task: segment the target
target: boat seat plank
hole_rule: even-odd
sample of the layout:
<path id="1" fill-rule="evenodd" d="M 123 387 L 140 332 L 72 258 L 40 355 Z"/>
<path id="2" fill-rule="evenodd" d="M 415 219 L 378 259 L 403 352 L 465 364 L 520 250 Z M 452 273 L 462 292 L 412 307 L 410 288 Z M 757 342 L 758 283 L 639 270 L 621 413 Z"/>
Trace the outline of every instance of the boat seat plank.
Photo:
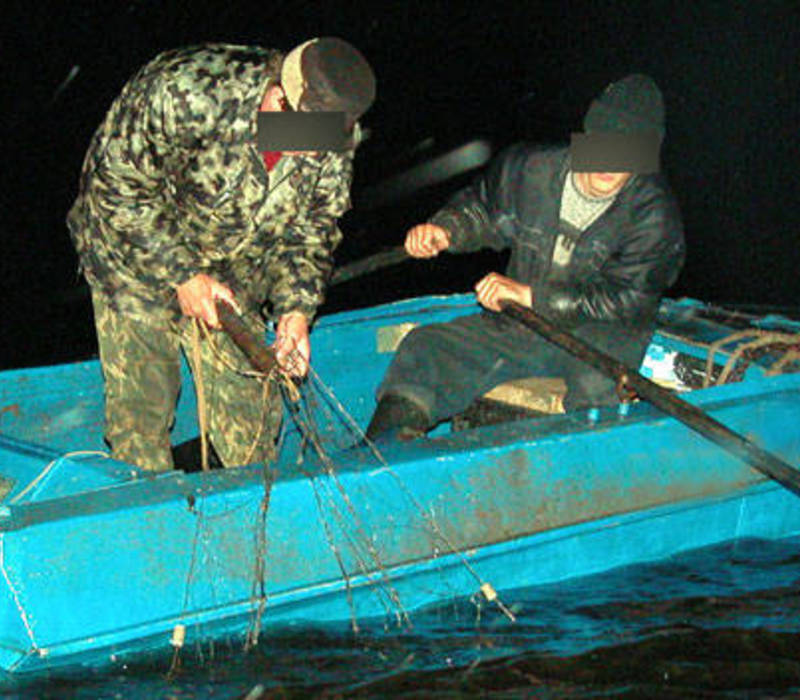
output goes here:
<path id="1" fill-rule="evenodd" d="M 512 406 L 526 408 L 542 413 L 553 414 L 564 413 L 563 401 L 567 390 L 564 379 L 560 377 L 528 377 L 508 381 L 493 388 L 484 394 L 482 398 Z"/>

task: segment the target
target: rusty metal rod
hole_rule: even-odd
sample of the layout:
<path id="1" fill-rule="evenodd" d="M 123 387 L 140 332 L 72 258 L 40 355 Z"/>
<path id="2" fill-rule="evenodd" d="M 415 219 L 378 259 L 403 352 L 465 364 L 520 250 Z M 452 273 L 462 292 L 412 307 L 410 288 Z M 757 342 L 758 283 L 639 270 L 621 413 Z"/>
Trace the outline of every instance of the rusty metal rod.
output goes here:
<path id="1" fill-rule="evenodd" d="M 274 351 L 267 346 L 263 339 L 257 337 L 245 324 L 233 307 L 226 301 L 220 299 L 216 301 L 216 309 L 222 328 L 236 345 L 240 348 L 252 366 L 257 370 L 268 375 L 276 367 L 277 363 Z"/>
<path id="2" fill-rule="evenodd" d="M 503 314 L 537 333 L 599 371 L 631 389 L 665 413 L 677 419 L 706 438 L 728 451 L 766 476 L 774 480 L 795 494 L 800 496 L 800 471 L 721 423 L 699 408 L 682 399 L 667 389 L 644 377 L 640 373 L 564 331 L 527 308 L 510 301 L 501 304 Z"/>

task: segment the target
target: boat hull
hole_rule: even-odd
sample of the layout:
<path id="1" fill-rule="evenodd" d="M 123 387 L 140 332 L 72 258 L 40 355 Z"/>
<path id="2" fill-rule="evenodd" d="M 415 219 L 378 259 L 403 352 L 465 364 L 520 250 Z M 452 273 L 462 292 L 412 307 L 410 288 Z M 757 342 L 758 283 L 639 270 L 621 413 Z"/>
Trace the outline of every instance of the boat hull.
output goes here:
<path id="1" fill-rule="evenodd" d="M 385 446 L 379 459 L 366 447 L 284 458 L 275 471 L 257 465 L 216 472 L 148 474 L 94 454 L 50 457 L 58 452 L 0 435 L 0 454 L 17 482 L 0 509 L 0 587 L 5 588 L 0 616 L 0 668 L 16 674 L 76 663 L 108 663 L 148 649 L 168 648 L 175 628 L 186 629 L 186 643 L 250 631 L 291 624 L 356 623 L 370 617 L 408 625 L 408 613 L 425 606 L 496 589 L 504 606 L 513 608 L 514 588 L 551 583 L 640 562 L 659 560 L 684 551 L 746 537 L 777 539 L 800 534 L 798 498 L 681 424 L 640 403 L 623 416 L 614 409 L 514 422 Z M 782 374 L 698 391 L 686 397 L 721 421 L 791 463 L 800 463 L 800 377 Z M 337 319 L 328 326 L 341 341 L 348 323 L 356 336 L 375 319 Z M 336 377 L 348 376 L 339 363 L 333 363 L 325 382 L 345 394 Z M 363 422 L 370 406 L 362 396 L 364 408 L 355 420 Z"/>

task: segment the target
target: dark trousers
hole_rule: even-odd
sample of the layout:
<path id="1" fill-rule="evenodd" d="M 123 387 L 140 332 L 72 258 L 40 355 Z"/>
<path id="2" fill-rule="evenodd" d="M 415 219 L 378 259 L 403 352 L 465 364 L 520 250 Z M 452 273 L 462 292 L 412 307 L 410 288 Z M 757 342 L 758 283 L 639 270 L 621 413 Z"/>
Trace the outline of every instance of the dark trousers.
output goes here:
<path id="1" fill-rule="evenodd" d="M 434 422 L 445 420 L 465 410 L 473 400 L 499 384 L 515 379 L 529 377 L 563 377 L 566 383 L 565 409 L 612 404 L 617 401 L 614 382 L 532 331 L 499 314 L 483 312 L 450 321 L 416 328 L 403 339 L 378 391 L 378 399 L 387 393 L 403 396 L 425 407 Z M 611 323 L 590 323 L 570 329 L 573 334 L 631 367 L 638 369 L 651 335 L 651 330 L 634 329 Z"/>

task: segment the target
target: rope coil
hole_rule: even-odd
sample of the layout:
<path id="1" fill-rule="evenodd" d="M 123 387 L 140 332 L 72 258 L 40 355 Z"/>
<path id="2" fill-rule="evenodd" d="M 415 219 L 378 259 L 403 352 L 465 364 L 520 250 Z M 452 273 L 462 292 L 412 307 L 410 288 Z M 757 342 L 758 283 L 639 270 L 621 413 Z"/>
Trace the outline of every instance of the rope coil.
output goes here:
<path id="1" fill-rule="evenodd" d="M 703 388 L 711 387 L 715 356 L 723 347 L 736 342 L 748 340 L 739 344 L 731 353 L 718 377 L 714 383 L 718 385 L 740 380 L 749 364 L 754 361 L 776 353 L 783 353 L 766 370 L 767 377 L 786 371 L 791 364 L 800 360 L 800 334 L 795 334 L 755 329 L 746 329 L 721 338 L 710 345 L 706 362 Z"/>

